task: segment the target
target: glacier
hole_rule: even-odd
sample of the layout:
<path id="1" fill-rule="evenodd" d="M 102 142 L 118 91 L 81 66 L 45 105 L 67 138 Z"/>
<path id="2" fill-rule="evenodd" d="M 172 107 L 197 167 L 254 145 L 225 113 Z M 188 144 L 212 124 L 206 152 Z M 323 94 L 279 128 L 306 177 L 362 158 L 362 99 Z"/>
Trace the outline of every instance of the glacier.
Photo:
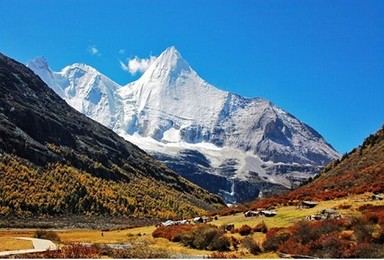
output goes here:
<path id="1" fill-rule="evenodd" d="M 221 195 L 228 203 L 243 202 L 274 193 L 281 192 L 296 186 L 316 174 L 330 161 L 340 157 L 336 150 L 316 131 L 279 107 L 262 98 L 248 98 L 229 92 L 221 90 L 202 79 L 174 47 L 169 47 L 154 61 L 138 80 L 121 86 L 95 69 L 85 64 L 75 63 L 57 72 L 51 70 L 47 62 L 43 57 L 39 57 L 25 64 L 31 69 L 50 87 L 71 106 L 93 119 L 110 128 L 123 137 L 148 152 L 184 177 L 214 193 Z"/>

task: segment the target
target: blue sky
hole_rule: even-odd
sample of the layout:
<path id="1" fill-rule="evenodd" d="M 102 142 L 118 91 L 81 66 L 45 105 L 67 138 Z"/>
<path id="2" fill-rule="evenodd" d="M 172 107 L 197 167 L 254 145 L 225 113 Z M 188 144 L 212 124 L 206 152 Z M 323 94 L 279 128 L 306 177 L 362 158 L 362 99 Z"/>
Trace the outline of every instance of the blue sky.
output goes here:
<path id="1" fill-rule="evenodd" d="M 294 115 L 320 132 L 340 153 L 344 153 L 361 144 L 365 137 L 377 131 L 384 123 L 384 1 L 362 0 L 326 1 L 248 0 L 180 1 L 172 0 L 102 1 L 68 0 L 64 1 L 32 0 L 24 1 L 0 0 L 0 52 L 23 63 L 37 56 L 45 56 L 52 69 L 57 71 L 67 65 L 77 62 L 89 64 L 119 83 L 125 84 L 139 77 L 139 72 L 133 76 L 121 68 L 120 61 L 125 63 L 136 56 L 143 58 L 157 56 L 169 46 L 175 46 L 201 77 L 217 87 L 249 97 L 263 97 Z"/>

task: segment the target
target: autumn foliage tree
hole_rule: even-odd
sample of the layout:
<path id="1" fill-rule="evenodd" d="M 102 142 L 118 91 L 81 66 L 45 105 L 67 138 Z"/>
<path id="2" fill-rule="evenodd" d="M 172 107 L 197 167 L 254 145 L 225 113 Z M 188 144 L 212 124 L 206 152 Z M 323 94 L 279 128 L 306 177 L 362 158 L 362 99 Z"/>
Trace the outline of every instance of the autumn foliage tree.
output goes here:
<path id="1" fill-rule="evenodd" d="M 169 188 L 147 178 L 140 178 L 132 175 L 130 182 L 109 180 L 102 178 L 96 177 L 87 172 L 81 171 L 72 166 L 56 163 L 41 167 L 25 161 L 14 156 L 4 155 L 0 157 L 0 216 L 29 217 L 36 215 L 49 215 L 56 216 L 76 214 L 89 216 L 98 215 L 133 217 L 137 218 L 154 217 L 165 219 L 191 217 L 202 213 L 201 209 L 189 204 L 181 192 L 176 199 L 176 193 Z M 142 187 L 146 187 L 144 192 Z"/>

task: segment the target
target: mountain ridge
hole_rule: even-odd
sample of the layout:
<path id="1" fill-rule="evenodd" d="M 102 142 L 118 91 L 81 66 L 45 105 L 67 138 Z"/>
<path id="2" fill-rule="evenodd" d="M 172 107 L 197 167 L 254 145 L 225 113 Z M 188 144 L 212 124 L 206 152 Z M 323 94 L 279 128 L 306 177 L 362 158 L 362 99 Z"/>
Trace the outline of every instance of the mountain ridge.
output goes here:
<path id="1" fill-rule="evenodd" d="M 209 193 L 181 177 L 143 151 L 135 145 L 128 142 L 108 128 L 85 116 L 70 106 L 29 69 L 23 65 L 5 56 L 0 54 L 0 154 L 1 194 L 0 215 L 47 214 L 99 214 L 147 217 L 151 215 L 164 218 L 168 215 L 191 216 L 210 208 L 223 206 L 223 202 L 220 198 Z M 43 180 L 56 185 L 48 188 Z M 62 196 L 57 195 L 62 191 L 67 193 Z M 36 196 L 42 199 L 32 199 Z"/>
<path id="2" fill-rule="evenodd" d="M 79 81 L 80 77 L 71 76 L 66 79 L 79 82 L 74 88 L 79 89 L 91 86 L 102 99 L 89 100 L 84 93 L 72 97 L 64 94 L 63 98 L 76 109 L 107 126 L 126 139 L 142 147 L 153 154 L 158 159 L 162 160 L 175 169 L 196 167 L 193 159 L 202 155 L 210 166 L 196 165 L 201 169 L 197 172 L 182 170 L 184 178 L 197 179 L 192 174 L 198 174 L 203 181 L 196 183 L 204 187 L 205 183 L 204 178 L 211 174 L 227 183 L 219 189 L 229 192 L 234 179 L 252 183 L 249 188 L 254 190 L 251 197 L 240 196 L 229 200 L 251 199 L 261 192 L 267 194 L 269 190 L 261 188 L 263 182 L 289 187 L 297 185 L 304 180 L 315 175 L 328 162 L 340 156 L 324 139 L 319 133 L 269 101 L 261 98 L 246 98 L 217 88 L 202 80 L 198 75 L 182 57 L 174 46 L 165 50 L 149 67 L 139 79 L 124 86 L 116 84 L 105 84 L 105 90 L 97 86 L 101 84 L 87 85 Z M 64 93 L 68 93 L 68 84 L 61 84 Z M 63 75 L 64 68 L 61 72 L 51 72 L 55 75 Z M 196 151 L 193 155 L 184 151 Z M 36 74 L 42 73 L 35 70 Z"/>

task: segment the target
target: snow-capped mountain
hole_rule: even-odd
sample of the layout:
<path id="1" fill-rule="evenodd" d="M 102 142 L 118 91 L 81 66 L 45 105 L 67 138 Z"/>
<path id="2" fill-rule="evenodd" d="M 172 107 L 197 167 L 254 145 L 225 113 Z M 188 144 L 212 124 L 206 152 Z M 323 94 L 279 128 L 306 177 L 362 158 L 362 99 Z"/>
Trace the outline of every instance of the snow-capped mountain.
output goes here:
<path id="1" fill-rule="evenodd" d="M 46 61 L 40 57 L 26 64 L 74 108 L 112 129 L 125 138 L 146 150 L 180 174 L 207 189 L 223 196 L 227 202 L 249 200 L 267 193 L 283 190 L 295 185 L 317 173 L 319 169 L 340 155 L 324 139 L 320 134 L 291 115 L 266 100 L 259 98 L 245 98 L 235 94 L 218 89 L 200 78 L 174 47 L 169 47 L 158 57 L 138 80 L 124 86 L 120 86 L 93 68 L 83 64 L 73 64 L 58 72 L 51 71 Z"/>
<path id="2" fill-rule="evenodd" d="M 121 119 L 117 116 L 122 114 L 122 110 L 121 100 L 116 91 L 121 87 L 119 85 L 90 66 L 83 64 L 76 63 L 66 67 L 59 72 L 54 72 L 50 69 L 46 60 L 42 57 L 38 57 L 25 65 L 31 69 L 49 86 L 70 105 L 79 111 L 110 128 L 114 129 L 115 123 Z"/>

